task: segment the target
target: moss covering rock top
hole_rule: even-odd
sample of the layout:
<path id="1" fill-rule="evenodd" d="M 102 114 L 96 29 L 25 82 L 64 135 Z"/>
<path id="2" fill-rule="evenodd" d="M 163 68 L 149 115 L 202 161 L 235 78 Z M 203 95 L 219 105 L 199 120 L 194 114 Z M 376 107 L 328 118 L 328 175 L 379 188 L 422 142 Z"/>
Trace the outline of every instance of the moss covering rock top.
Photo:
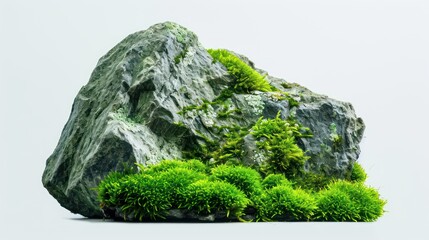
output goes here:
<path id="1" fill-rule="evenodd" d="M 249 214 L 261 219 L 293 219 L 298 220 L 313 219 L 319 208 L 312 194 L 325 190 L 327 185 L 340 179 L 356 184 L 363 181 L 367 176 L 355 166 L 360 152 L 359 144 L 364 130 L 363 120 L 357 117 L 351 104 L 333 99 L 313 92 L 302 86 L 271 76 L 263 70 L 256 68 L 254 63 L 244 56 L 225 49 L 217 50 L 204 48 L 194 33 L 176 23 L 164 22 L 128 36 L 100 59 L 88 82 L 79 92 L 74 101 L 70 116 L 62 132 L 58 145 L 47 161 L 42 180 L 44 185 L 63 207 L 87 217 L 103 217 L 109 209 L 126 218 L 139 219 L 157 219 L 178 214 L 177 209 L 184 209 L 199 216 L 219 211 L 239 217 Z M 157 170 L 158 163 L 166 159 L 195 160 L 181 167 L 174 162 L 170 171 L 163 165 Z M 173 181 L 168 185 L 176 189 L 187 189 L 176 192 L 156 180 L 163 177 L 174 176 L 181 181 Z M 286 214 L 289 208 L 301 201 L 306 205 L 301 210 L 305 215 Z M 246 176 L 249 171 L 255 171 L 261 178 L 232 178 L 228 175 L 238 172 Z M 274 210 L 257 210 L 266 203 L 281 204 Z M 123 202 L 121 193 L 138 202 Z M 123 187 L 133 191 L 125 193 L 116 192 Z M 137 208 L 142 201 L 148 203 L 147 208 Z M 301 200 L 290 204 L 288 199 L 296 197 Z M 218 166 L 236 166 L 231 171 Z M 185 197 L 176 203 L 171 198 Z M 278 203 L 268 199 L 284 199 Z M 154 212 L 150 206 L 162 209 Z M 201 198 L 198 204 L 192 201 Z M 158 171 L 159 177 L 151 173 Z M 103 200 L 100 209 L 100 195 Z M 361 220 L 353 216 L 352 220 Z"/>

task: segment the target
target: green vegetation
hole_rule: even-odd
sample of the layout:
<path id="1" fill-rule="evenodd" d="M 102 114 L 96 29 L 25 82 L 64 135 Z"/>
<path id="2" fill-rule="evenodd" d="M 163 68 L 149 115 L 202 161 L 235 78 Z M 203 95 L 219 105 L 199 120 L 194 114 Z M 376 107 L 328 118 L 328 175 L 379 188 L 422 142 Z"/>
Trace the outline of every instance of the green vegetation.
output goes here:
<path id="1" fill-rule="evenodd" d="M 256 71 L 236 56 L 227 50 L 221 49 L 213 50 L 215 49 L 209 49 L 208 51 L 215 61 L 217 61 L 224 65 L 228 71 L 228 73 L 234 78 L 233 88 L 235 92 L 242 93 L 248 93 L 252 91 L 257 90 L 267 92 L 275 89 L 271 86 L 270 86 L 266 79 Z"/>
<path id="2" fill-rule="evenodd" d="M 180 111 L 179 110 L 178 114 L 184 114 L 190 111 L 196 110 L 197 111 L 202 111 L 207 112 L 209 105 L 212 105 L 213 103 L 205 99 L 202 100 L 203 103 L 200 105 L 192 105 L 185 107 Z"/>
<path id="3" fill-rule="evenodd" d="M 285 83 L 281 83 L 281 86 L 287 89 L 289 89 L 293 87 L 293 84 L 291 83 L 283 82 Z"/>
<path id="4" fill-rule="evenodd" d="M 235 166 L 221 165 L 212 169 L 212 173 L 210 178 L 214 180 L 218 180 L 227 182 L 235 186 L 240 190 L 245 193 L 248 198 L 253 199 L 257 196 L 261 195 L 262 191 L 261 177 L 259 173 L 253 169 L 241 166 Z"/>
<path id="5" fill-rule="evenodd" d="M 305 172 L 297 176 L 293 179 L 294 184 L 299 187 L 308 191 L 316 192 L 324 189 L 332 182 L 336 180 L 336 178 L 328 176 L 325 175 L 325 174 L 319 173 Z"/>
<path id="6" fill-rule="evenodd" d="M 355 162 L 352 169 L 350 179 L 353 182 L 358 182 L 363 183 L 367 179 L 367 175 L 365 171 L 361 165 L 359 163 Z"/>
<path id="7" fill-rule="evenodd" d="M 342 143 L 342 138 L 339 134 L 338 136 L 337 129 L 335 123 L 333 123 L 330 125 L 330 129 L 331 133 L 330 136 L 332 144 L 333 149 L 336 150 L 340 148 Z"/>
<path id="8" fill-rule="evenodd" d="M 182 161 L 178 160 L 164 160 L 157 164 L 148 166 L 139 165 L 140 172 L 136 173 L 129 172 L 125 173 L 111 172 L 98 186 L 98 198 L 100 202 L 100 207 L 106 212 L 113 212 L 120 213 L 124 220 L 133 221 L 164 220 L 168 215 L 168 211 L 174 209 L 180 210 L 189 216 L 214 214 L 226 220 L 241 220 L 247 214 L 246 220 L 268 221 L 374 221 L 383 214 L 384 200 L 380 199 L 377 191 L 358 182 L 339 180 L 333 180 L 323 190 L 315 189 L 307 190 L 302 188 L 293 181 L 288 180 L 284 174 L 269 174 L 263 179 L 256 170 L 244 166 L 222 165 L 210 168 L 203 163 L 197 160 Z"/>
<path id="9" fill-rule="evenodd" d="M 287 186 L 292 187 L 293 184 L 282 174 L 269 174 L 269 175 L 265 177 L 265 178 L 262 182 L 262 186 L 266 189 L 270 189 L 274 187 L 281 186 Z"/>
<path id="10" fill-rule="evenodd" d="M 239 163 L 239 159 L 242 159 L 242 147 L 244 140 L 243 138 L 247 135 L 249 130 L 245 128 L 242 128 L 238 126 L 234 126 L 229 128 L 227 133 L 223 137 L 223 144 L 219 147 L 217 144 L 218 149 L 214 151 L 212 156 L 214 160 L 217 164 L 230 163 L 234 164 L 235 163 Z"/>
<path id="11" fill-rule="evenodd" d="M 150 175 L 155 176 L 160 173 L 165 172 L 171 169 L 178 169 L 178 168 L 191 170 L 197 172 L 201 173 L 205 173 L 209 170 L 208 169 L 205 164 L 204 164 L 200 161 L 196 160 L 192 159 L 194 160 L 183 161 L 173 160 L 165 160 L 155 165 L 144 166 L 139 164 L 138 166 L 140 170 L 146 174 Z"/>
<path id="12" fill-rule="evenodd" d="M 233 216 L 239 219 L 249 201 L 243 192 L 239 190 L 232 184 L 226 182 L 202 180 L 191 184 L 183 195 L 184 199 L 184 207 L 189 210 L 192 210 L 199 214 L 207 214 L 221 212 L 225 212 L 227 217 Z"/>
<path id="13" fill-rule="evenodd" d="M 186 158 L 196 158 L 207 162 L 212 159 L 215 164 L 239 164 L 243 158 L 242 153 L 243 139 L 246 135 L 253 134 L 259 138 L 258 147 L 264 150 L 270 157 L 271 162 L 267 163 L 262 169 L 264 173 L 279 172 L 283 172 L 287 170 L 289 175 L 295 175 L 299 172 L 307 158 L 302 150 L 297 146 L 295 141 L 299 138 L 308 137 L 312 136 L 310 130 L 300 125 L 294 119 L 283 120 L 279 116 L 273 121 L 264 119 L 260 119 L 255 126 L 248 126 L 214 125 L 209 127 L 217 137 L 208 137 L 203 134 L 197 134 L 197 138 L 199 142 L 198 146 L 193 148 L 184 150 L 183 155 Z M 230 118 L 242 118 L 242 110 L 234 107 L 230 98 L 235 94 L 250 93 L 255 90 L 264 91 L 272 91 L 270 96 L 273 100 L 278 101 L 288 100 L 290 108 L 298 106 L 298 101 L 290 97 L 289 93 L 281 92 L 275 88 L 269 85 L 265 78 L 238 57 L 226 50 L 216 50 L 210 49 L 208 51 L 215 61 L 219 62 L 225 66 L 233 79 L 232 84 L 225 89 L 213 100 L 201 99 L 201 104 L 197 105 L 190 105 L 182 108 L 178 113 L 184 117 L 195 117 L 195 114 L 186 114 L 192 112 L 199 114 L 209 114 L 217 119 L 219 123 Z M 258 105 L 258 116 L 262 113 L 264 106 L 258 103 L 262 102 L 248 100 L 248 104 L 256 102 Z M 269 133 L 273 125 L 277 125 L 278 132 Z M 271 134 L 270 139 L 265 139 L 265 135 Z M 176 125 L 182 126 L 181 122 L 177 122 Z M 212 139 L 219 140 L 215 143 Z M 288 129 L 282 129 L 285 125 Z"/>
<path id="14" fill-rule="evenodd" d="M 119 196 L 121 190 L 122 184 L 121 185 L 122 180 L 126 178 L 127 176 L 126 174 L 118 172 L 110 172 L 98 186 L 98 199 L 101 203 L 100 207 L 103 209 L 103 208 L 107 208 L 116 206 L 123 203 L 122 202 L 121 200 L 120 202 L 121 196 Z"/>
<path id="15" fill-rule="evenodd" d="M 276 118 L 272 119 L 266 119 L 260 118 L 256 124 L 251 128 L 251 134 L 258 140 L 257 145 L 260 148 L 264 150 L 268 153 L 268 159 L 265 165 L 261 166 L 261 171 L 265 173 L 285 173 L 287 177 L 293 177 L 298 175 L 302 172 L 304 163 L 308 158 L 303 151 L 296 143 L 295 139 L 302 137 L 310 137 L 311 135 L 308 128 L 304 128 L 292 120 L 284 120 L 280 118 L 280 114 L 277 114 Z"/>
<path id="16" fill-rule="evenodd" d="M 303 221 L 310 220 L 314 213 L 317 208 L 316 202 L 313 196 L 306 192 L 300 189 L 293 189 L 292 187 L 285 185 L 280 185 L 267 190 L 262 197 L 262 206 L 259 210 L 258 217 L 265 221 L 276 220 Z"/>
<path id="17" fill-rule="evenodd" d="M 175 64 L 179 64 L 182 60 L 182 59 L 186 57 L 187 52 L 187 48 L 185 49 L 177 55 L 175 56 L 174 60 Z"/>
<path id="18" fill-rule="evenodd" d="M 378 193 L 375 189 L 365 186 L 361 183 L 354 183 L 343 181 L 338 181 L 329 185 L 327 189 L 322 191 L 318 194 L 317 201 L 318 208 L 316 212 L 316 219 L 330 221 L 374 221 L 384 213 L 383 208 L 386 202 L 380 199 Z"/>

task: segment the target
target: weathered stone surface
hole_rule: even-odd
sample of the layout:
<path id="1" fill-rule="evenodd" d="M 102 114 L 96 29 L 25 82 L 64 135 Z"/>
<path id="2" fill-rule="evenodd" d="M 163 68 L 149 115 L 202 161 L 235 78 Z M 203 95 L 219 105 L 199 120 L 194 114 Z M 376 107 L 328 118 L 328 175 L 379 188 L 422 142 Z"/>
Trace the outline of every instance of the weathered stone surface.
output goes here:
<path id="1" fill-rule="evenodd" d="M 297 84 L 288 84 L 290 88 L 282 89 L 299 99 L 300 105 L 296 108 L 292 109 L 292 113 L 300 123 L 312 130 L 314 137 L 299 139 L 299 145 L 311 157 L 306 163 L 306 169 L 316 172 L 322 172 L 340 177 L 343 177 L 351 168 L 353 163 L 358 159 L 360 152 L 359 144 L 362 138 L 365 127 L 363 120 L 355 115 L 353 106 L 349 103 L 336 100 L 323 95 L 317 94 Z M 272 85 L 280 88 L 284 80 L 268 76 Z"/>
<path id="2" fill-rule="evenodd" d="M 268 75 L 267 78 L 272 85 L 286 92 L 300 102 L 300 106 L 291 108 L 286 100 L 277 100 L 273 93 L 260 92 L 256 91 L 249 94 L 235 94 L 225 102 L 231 113 L 231 118 L 218 118 L 223 108 L 210 105 L 203 111 L 196 109 L 182 112 L 185 107 L 202 105 L 205 101 L 213 101 L 228 85 L 232 80 L 223 65 L 214 62 L 206 50 L 199 42 L 195 34 L 176 24 L 168 22 L 155 25 L 144 31 L 131 34 L 100 59 L 87 85 L 83 86 L 74 101 L 70 117 L 63 130 L 57 147 L 47 161 L 42 181 L 44 185 L 63 207 L 88 217 L 103 217 L 96 199 L 98 194 L 93 190 L 108 172 L 128 168 L 137 162 L 145 165 L 156 163 L 163 159 L 175 159 L 182 158 L 184 154 L 205 144 L 207 140 L 219 141 L 219 127 L 236 125 L 249 128 L 261 117 L 273 118 L 280 111 L 282 117 L 286 118 L 291 114 L 295 115 L 296 119 L 314 132 L 314 138 L 299 139 L 299 144 L 311 158 L 306 164 L 306 169 L 310 171 L 322 171 L 333 175 L 344 176 L 359 156 L 359 143 L 362 137 L 364 125 L 361 119 L 356 117 L 351 104 L 338 101 L 312 92 L 304 87 L 294 84 L 285 85 L 286 81 Z M 256 150 L 254 139 L 249 135 L 244 138 L 243 151 L 246 165 L 259 164 L 264 161 L 263 153 Z M 244 61 L 254 68 L 253 63 L 243 56 L 237 55 Z"/>

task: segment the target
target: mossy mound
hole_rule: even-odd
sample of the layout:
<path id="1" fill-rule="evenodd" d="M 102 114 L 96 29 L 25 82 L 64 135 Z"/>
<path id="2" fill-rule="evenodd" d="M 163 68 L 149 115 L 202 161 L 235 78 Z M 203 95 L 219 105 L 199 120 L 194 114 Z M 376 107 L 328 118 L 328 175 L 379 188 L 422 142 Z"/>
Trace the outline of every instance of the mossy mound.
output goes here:
<path id="1" fill-rule="evenodd" d="M 100 205 L 107 217 L 128 221 L 267 221 L 374 221 L 383 214 L 383 208 L 385 201 L 380 198 L 376 190 L 366 186 L 361 182 L 342 180 L 334 180 L 322 189 L 302 189 L 299 183 L 280 174 L 270 174 L 263 177 L 255 170 L 244 166 L 222 165 L 210 168 L 201 162 L 196 160 L 187 161 L 173 160 L 165 160 L 158 164 L 146 167 L 140 165 L 140 173 L 124 173 L 112 172 L 100 183 L 98 190 Z"/>

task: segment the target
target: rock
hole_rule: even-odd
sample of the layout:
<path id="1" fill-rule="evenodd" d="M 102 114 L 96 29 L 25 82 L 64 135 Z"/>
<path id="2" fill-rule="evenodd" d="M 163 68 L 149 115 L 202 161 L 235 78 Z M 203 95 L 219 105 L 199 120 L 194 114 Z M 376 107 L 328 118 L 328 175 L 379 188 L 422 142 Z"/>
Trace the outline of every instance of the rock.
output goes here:
<path id="1" fill-rule="evenodd" d="M 155 25 L 146 30 L 131 34 L 100 59 L 87 84 L 79 92 L 74 101 L 70 116 L 62 132 L 58 145 L 47 161 L 42 181 L 49 192 L 63 207 L 87 217 L 102 217 L 103 213 L 98 205 L 95 187 L 110 171 L 135 170 L 134 163 L 146 165 L 156 163 L 164 159 L 177 159 L 203 155 L 204 149 L 210 151 L 222 144 L 222 136 L 236 126 L 249 129 L 260 117 L 273 118 L 279 111 L 282 118 L 293 116 L 302 124 L 313 131 L 314 137 L 298 139 L 298 143 L 310 157 L 305 166 L 308 171 L 321 172 L 341 177 L 347 174 L 359 155 L 359 145 L 364 129 L 363 120 L 357 118 L 351 105 L 312 92 L 304 87 L 267 75 L 267 80 L 278 89 L 288 93 L 301 104 L 297 107 L 291 106 L 287 100 L 280 99 L 273 93 L 256 91 L 249 93 L 234 93 L 216 104 L 212 103 L 227 90 L 232 80 L 225 67 L 212 59 L 205 48 L 199 43 L 196 35 L 185 28 L 170 22 Z M 248 135 L 243 140 L 243 155 L 250 157 L 240 160 L 247 165 L 258 165 L 264 162 L 263 152 L 255 148 L 255 139 Z M 235 54 L 252 67 L 254 63 L 243 56 Z M 183 217 L 182 213 L 172 212 L 170 216 L 178 218 Z M 207 221 L 211 221 L 214 216 L 208 216 Z M 252 157 L 252 152 L 256 152 L 256 157 Z M 207 155 L 207 161 L 213 160 Z"/>
<path id="2" fill-rule="evenodd" d="M 339 177 L 344 177 L 351 169 L 354 162 L 358 159 L 360 152 L 359 144 L 362 138 L 365 127 L 363 120 L 355 115 L 353 106 L 349 103 L 339 101 L 326 96 L 314 93 L 306 88 L 296 84 L 284 84 L 284 80 L 268 76 L 272 84 L 299 99 L 300 105 L 296 108 L 292 109 L 292 113 L 301 124 L 311 129 L 313 133 L 314 137 L 300 139 L 298 143 L 302 149 L 306 151 L 307 155 L 311 157 L 306 163 L 306 169 L 315 172 L 321 172 Z"/>

